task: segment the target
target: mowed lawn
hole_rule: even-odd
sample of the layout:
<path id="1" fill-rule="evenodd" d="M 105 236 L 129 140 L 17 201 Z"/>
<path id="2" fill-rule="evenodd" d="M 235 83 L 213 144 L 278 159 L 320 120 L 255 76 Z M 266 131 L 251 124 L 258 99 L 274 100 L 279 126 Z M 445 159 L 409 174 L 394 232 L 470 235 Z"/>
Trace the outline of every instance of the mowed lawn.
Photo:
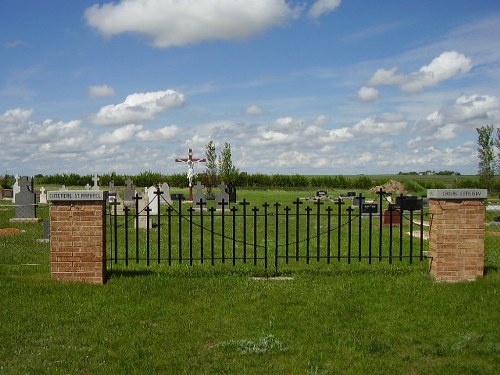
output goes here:
<path id="1" fill-rule="evenodd" d="M 170 268 L 164 266 L 132 271 L 114 271 L 105 286 L 62 283 L 50 280 L 49 245 L 35 242 L 42 234 L 42 224 L 14 224 L 7 221 L 12 210 L 0 211 L 0 228 L 16 227 L 25 231 L 0 236 L 0 374 L 142 374 L 147 373 L 172 374 L 498 374 L 500 367 L 500 279 L 498 269 L 499 249 L 491 246 L 487 251 L 487 275 L 475 282 L 452 284 L 435 283 L 427 273 L 427 262 L 365 265 L 337 263 L 317 267 L 313 265 L 288 272 L 285 278 L 254 278 L 260 274 L 251 267 L 192 267 L 180 265 Z"/>

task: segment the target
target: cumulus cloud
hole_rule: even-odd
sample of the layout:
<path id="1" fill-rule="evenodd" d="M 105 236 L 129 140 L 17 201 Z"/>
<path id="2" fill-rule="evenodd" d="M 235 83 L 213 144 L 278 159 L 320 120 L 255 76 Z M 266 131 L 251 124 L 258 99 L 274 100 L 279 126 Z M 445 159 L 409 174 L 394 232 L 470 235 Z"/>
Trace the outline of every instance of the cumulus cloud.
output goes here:
<path id="1" fill-rule="evenodd" d="M 150 141 L 165 140 L 174 139 L 181 132 L 179 127 L 175 125 L 167 126 L 153 131 L 147 130 L 143 130 L 137 133 L 138 138 L 145 141 Z"/>
<path id="2" fill-rule="evenodd" d="M 152 39 L 154 46 L 162 48 L 192 44 L 210 40 L 234 40 L 246 38 L 282 24 L 295 16 L 296 11 L 289 7 L 285 0 L 204 0 L 192 1 L 166 0 L 162 1 L 152 0 L 123 0 L 116 3 L 96 4 L 86 9 L 85 16 L 86 22 L 107 37 L 123 33 L 136 33 L 146 35 Z"/>
<path id="3" fill-rule="evenodd" d="M 250 105 L 246 110 L 246 114 L 248 115 L 255 116 L 262 115 L 264 112 L 261 108 L 256 105 Z"/>
<path id="4" fill-rule="evenodd" d="M 93 99 L 96 98 L 103 98 L 110 97 L 115 95 L 114 89 L 110 86 L 106 85 L 93 85 L 95 86 L 90 86 L 88 91 L 89 97 Z"/>
<path id="5" fill-rule="evenodd" d="M 183 94 L 173 90 L 162 91 L 143 93 L 136 93 L 127 96 L 124 102 L 114 105 L 108 105 L 101 108 L 98 113 L 90 117 L 91 122 L 97 125 L 119 125 L 149 120 L 154 119 L 158 113 L 174 108 L 182 106 L 185 102 L 185 98 Z"/>
<path id="6" fill-rule="evenodd" d="M 383 114 L 366 118 L 354 125 L 352 129 L 358 137 L 378 135 L 399 135 L 407 126 L 407 122 L 402 114 L 394 113 L 385 113 Z"/>
<path id="7" fill-rule="evenodd" d="M 374 101 L 379 99 L 379 92 L 376 88 L 372 87 L 362 86 L 358 91 L 358 97 L 361 101 L 366 102 Z"/>
<path id="8" fill-rule="evenodd" d="M 416 124 L 419 135 L 408 142 L 411 147 L 415 147 L 419 145 L 437 141 L 447 141 L 456 138 L 462 134 L 467 133 L 486 123 L 497 122 L 500 118 L 500 101 L 497 97 L 488 95 L 462 95 L 451 105 L 444 106 L 438 110 L 431 113 Z"/>
<path id="9" fill-rule="evenodd" d="M 445 51 L 433 60 L 430 64 L 422 66 L 418 71 L 407 74 L 399 72 L 397 68 L 386 69 L 382 68 L 377 70 L 367 83 L 372 86 L 385 85 L 390 85 L 399 86 L 404 93 L 412 94 L 417 93 L 428 87 L 434 86 L 441 82 L 452 78 L 460 74 L 464 74 L 470 71 L 472 67 L 472 60 L 468 57 L 455 51 Z"/>
<path id="10" fill-rule="evenodd" d="M 317 18 L 323 15 L 331 12 L 337 8 L 341 4 L 341 0 L 317 0 L 312 6 L 309 11 L 308 13 L 309 17 L 316 18 Z"/>
<path id="11" fill-rule="evenodd" d="M 137 132 L 141 131 L 144 127 L 141 125 L 130 124 L 116 129 L 114 131 L 102 134 L 99 138 L 100 143 L 105 144 L 120 144 L 126 142 L 130 140 L 135 136 Z"/>
<path id="12" fill-rule="evenodd" d="M 11 109 L 6 111 L 5 113 L 0 116 L 0 123 L 4 123 L 7 124 L 12 123 L 23 122 L 30 118 L 34 110 L 30 109 L 14 108 L 16 109 Z"/>

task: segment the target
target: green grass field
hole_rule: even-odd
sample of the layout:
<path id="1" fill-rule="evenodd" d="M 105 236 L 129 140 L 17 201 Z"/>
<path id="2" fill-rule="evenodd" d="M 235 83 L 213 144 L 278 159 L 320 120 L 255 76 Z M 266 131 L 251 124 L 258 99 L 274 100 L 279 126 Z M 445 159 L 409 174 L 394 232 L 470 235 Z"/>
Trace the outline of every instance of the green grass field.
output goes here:
<path id="1" fill-rule="evenodd" d="M 12 209 L 0 212 L 0 228 L 19 228 L 25 231 L 0 237 L 0 373 L 11 374 L 102 374 L 366 374 L 497 374 L 500 367 L 500 317 L 499 278 L 500 247 L 491 241 L 486 248 L 487 274 L 476 282 L 449 284 L 435 283 L 427 274 L 427 262 L 368 265 L 355 263 L 296 269 L 286 275 L 291 279 L 254 279 L 255 273 L 248 267 L 215 266 L 191 267 L 184 265 L 145 268 L 137 271 L 115 270 L 105 286 L 62 283 L 50 280 L 49 245 L 35 242 L 42 236 L 42 224 L 12 224 L 7 220 L 14 215 Z M 313 192 L 245 192 L 249 201 L 266 200 L 270 202 L 290 200 Z M 47 212 L 40 210 L 40 216 L 46 217 Z"/>

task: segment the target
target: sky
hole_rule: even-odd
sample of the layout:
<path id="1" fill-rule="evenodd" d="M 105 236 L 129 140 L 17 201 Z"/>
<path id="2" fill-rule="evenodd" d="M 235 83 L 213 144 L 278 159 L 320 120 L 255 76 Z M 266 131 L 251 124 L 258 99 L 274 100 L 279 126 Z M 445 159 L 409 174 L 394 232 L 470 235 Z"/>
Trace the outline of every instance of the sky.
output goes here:
<path id="1" fill-rule="evenodd" d="M 0 174 L 25 175 L 67 173 L 90 174 L 116 173 L 130 176 L 146 171 L 170 174 L 185 172 L 186 164 L 174 162 L 193 149 L 193 157 L 204 157 L 206 145 L 213 140 L 218 154 L 229 142 L 234 165 L 242 172 L 273 174 L 341 175 L 453 170 L 465 174 L 477 174 L 477 127 L 488 125 L 500 126 L 500 0 L 315 0 L 117 0 L 113 1 L 71 0 L 0 0 Z M 205 167 L 199 163 L 194 171 L 201 174 Z"/>

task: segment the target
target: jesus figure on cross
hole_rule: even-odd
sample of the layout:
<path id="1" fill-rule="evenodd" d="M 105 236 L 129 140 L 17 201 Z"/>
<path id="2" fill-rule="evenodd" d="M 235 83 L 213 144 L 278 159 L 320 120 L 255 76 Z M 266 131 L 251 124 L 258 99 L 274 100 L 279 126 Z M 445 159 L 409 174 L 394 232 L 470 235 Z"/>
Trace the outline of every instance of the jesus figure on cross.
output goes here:
<path id="1" fill-rule="evenodd" d="M 188 179 L 189 189 L 189 198 L 192 202 L 193 196 L 192 190 L 193 184 L 193 179 L 195 175 L 194 172 L 194 165 L 197 163 L 202 162 L 206 162 L 206 158 L 193 158 L 193 154 L 192 149 L 189 149 L 188 154 L 188 158 L 178 158 L 174 160 L 177 162 L 182 162 L 187 163 L 188 167 L 187 175 Z"/>

